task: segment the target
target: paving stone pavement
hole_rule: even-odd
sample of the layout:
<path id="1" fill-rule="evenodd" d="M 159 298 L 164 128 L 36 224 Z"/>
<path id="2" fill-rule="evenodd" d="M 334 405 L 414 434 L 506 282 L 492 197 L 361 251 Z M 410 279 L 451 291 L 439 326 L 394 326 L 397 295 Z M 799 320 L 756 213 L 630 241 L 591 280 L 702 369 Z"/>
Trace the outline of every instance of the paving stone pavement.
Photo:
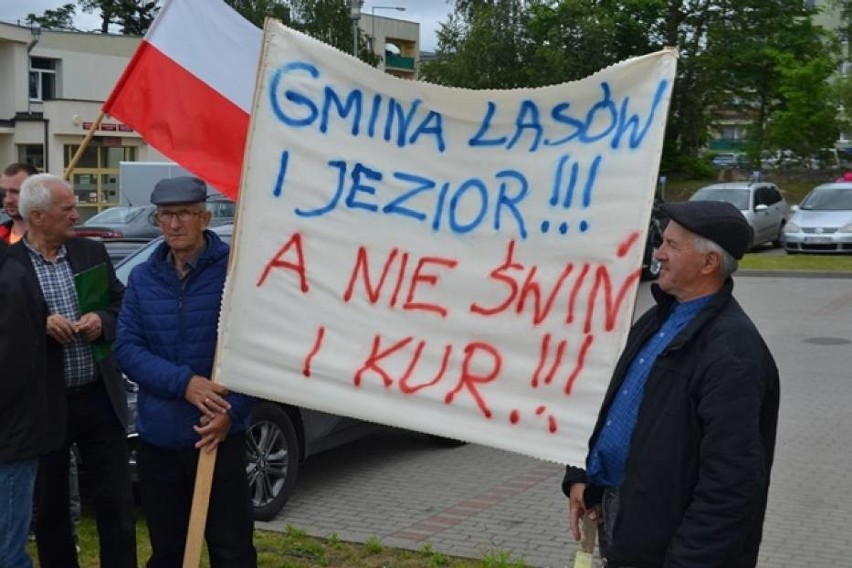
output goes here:
<path id="1" fill-rule="evenodd" d="M 373 536 L 389 546 L 418 550 L 428 543 L 434 550 L 457 556 L 480 558 L 491 552 L 509 553 L 529 566 L 558 567 L 572 565 L 575 546 L 567 534 L 567 506 L 559 488 L 563 466 L 473 444 L 454 448 L 439 447 L 427 436 L 400 431 L 390 431 L 311 458 L 303 467 L 296 490 L 283 511 L 270 523 L 257 523 L 258 529 L 283 530 L 290 524 L 314 536 L 327 537 L 333 534 L 346 541 L 363 542 Z M 852 452 L 848 448 L 852 421 L 852 280 L 840 278 L 741 277 L 736 278 L 735 295 L 753 318 L 773 352 L 781 372 L 781 410 L 775 463 L 759 567 L 766 568 L 852 567 L 852 532 L 847 525 L 852 515 L 852 497 L 847 479 L 852 467 Z M 641 285 L 637 310 L 651 305 L 647 285 Z"/>

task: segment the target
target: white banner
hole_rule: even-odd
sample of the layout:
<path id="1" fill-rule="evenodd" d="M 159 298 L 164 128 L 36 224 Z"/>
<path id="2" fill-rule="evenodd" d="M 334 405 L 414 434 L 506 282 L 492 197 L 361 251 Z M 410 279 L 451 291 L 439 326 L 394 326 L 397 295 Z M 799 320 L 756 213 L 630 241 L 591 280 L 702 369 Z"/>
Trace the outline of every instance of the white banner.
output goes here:
<path id="1" fill-rule="evenodd" d="M 239 202 L 238 222 L 222 318 L 215 379 L 237 391 L 315 409 L 479 443 L 550 460 L 581 464 L 599 405 L 630 324 L 676 64 L 676 52 L 669 50 L 623 62 L 581 81 L 537 89 L 476 91 L 448 88 L 392 77 L 278 23 L 269 23 L 265 34 Z"/>

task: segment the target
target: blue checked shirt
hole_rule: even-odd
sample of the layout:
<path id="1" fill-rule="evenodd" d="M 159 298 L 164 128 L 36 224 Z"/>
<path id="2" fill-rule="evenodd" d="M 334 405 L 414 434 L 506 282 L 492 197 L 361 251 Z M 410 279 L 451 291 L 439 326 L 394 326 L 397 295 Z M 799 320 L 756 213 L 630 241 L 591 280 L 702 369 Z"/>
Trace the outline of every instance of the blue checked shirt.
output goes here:
<path id="1" fill-rule="evenodd" d="M 677 303 L 659 330 L 647 340 L 631 362 L 619 391 L 615 396 L 595 445 L 587 460 L 588 479 L 596 485 L 607 487 L 620 487 L 623 481 L 626 461 L 630 445 L 630 441 L 642 399 L 646 380 L 656 359 L 669 344 L 674 337 L 702 310 L 712 297 L 712 294 L 683 303 Z"/>
<path id="2" fill-rule="evenodd" d="M 60 314 L 72 322 L 78 321 L 81 317 L 73 274 L 67 255 L 67 251 L 64 245 L 60 248 L 58 256 L 54 262 L 47 260 L 24 239 L 48 307 L 49 315 Z M 95 363 L 90 345 L 80 336 L 75 334 L 72 341 L 63 345 L 63 369 L 67 387 L 74 387 L 95 381 Z"/>

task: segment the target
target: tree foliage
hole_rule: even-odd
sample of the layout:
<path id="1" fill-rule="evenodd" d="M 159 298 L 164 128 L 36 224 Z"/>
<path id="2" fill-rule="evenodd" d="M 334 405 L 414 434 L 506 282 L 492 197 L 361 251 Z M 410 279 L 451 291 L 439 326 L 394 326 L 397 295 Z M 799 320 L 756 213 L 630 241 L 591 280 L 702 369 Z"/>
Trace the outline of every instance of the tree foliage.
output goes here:
<path id="1" fill-rule="evenodd" d="M 300 31 L 334 47 L 343 52 L 351 54 L 354 46 L 355 34 L 357 32 L 358 58 L 374 66 L 378 64 L 380 58 L 371 51 L 367 37 L 362 31 L 354 26 L 350 14 L 350 5 L 348 0 L 290 0 L 291 14 L 291 26 Z"/>
<path id="2" fill-rule="evenodd" d="M 266 17 L 271 17 L 279 20 L 288 25 L 291 21 L 290 8 L 286 2 L 282 0 L 224 0 L 229 5 L 246 19 L 256 25 L 257 27 L 262 28 Z"/>
<path id="3" fill-rule="evenodd" d="M 453 0 L 455 11 L 439 29 L 436 59 L 421 66 L 424 79 L 442 84 L 472 88 L 505 88 L 543 85 L 579 79 L 620 60 L 672 46 L 678 47 L 679 61 L 665 137 L 664 167 L 695 159 L 706 143 L 713 118 L 727 112 L 748 117 L 755 154 L 765 147 L 782 143 L 775 134 L 770 138 L 767 131 L 775 117 L 788 122 L 791 113 L 804 112 L 802 90 L 805 82 L 793 80 L 791 62 L 797 63 L 797 76 L 809 73 L 814 80 L 832 59 L 835 47 L 812 21 L 814 11 L 798 0 L 551 0 Z M 812 88 L 807 97 L 830 111 L 832 90 Z M 852 104 L 852 84 L 847 91 Z"/>
<path id="4" fill-rule="evenodd" d="M 121 33 L 127 35 L 144 35 L 152 23 L 160 9 L 160 0 L 77 0 L 84 13 L 99 13 L 101 20 L 100 32 L 105 33 L 110 32 L 110 25 L 118 25 Z"/>
<path id="5" fill-rule="evenodd" d="M 73 31 L 77 29 L 73 26 L 73 21 L 76 11 L 76 6 L 72 3 L 68 3 L 54 10 L 47 9 L 43 14 L 39 15 L 32 13 L 28 14 L 25 20 L 29 26 L 38 26 L 45 29 L 56 30 L 64 30 Z"/>

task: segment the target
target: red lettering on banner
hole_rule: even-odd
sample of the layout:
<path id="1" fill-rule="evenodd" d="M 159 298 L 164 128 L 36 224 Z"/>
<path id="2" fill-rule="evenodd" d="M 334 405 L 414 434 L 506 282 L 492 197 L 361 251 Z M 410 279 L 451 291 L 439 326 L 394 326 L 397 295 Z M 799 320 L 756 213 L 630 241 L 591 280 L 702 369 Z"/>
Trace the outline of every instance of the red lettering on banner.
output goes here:
<path id="1" fill-rule="evenodd" d="M 379 351 L 381 340 L 381 336 L 377 334 L 374 338 L 371 352 L 367 359 L 356 373 L 354 377 L 354 382 L 355 386 L 360 386 L 362 381 L 363 374 L 369 371 L 373 371 L 381 377 L 385 387 L 390 387 L 393 381 L 387 372 L 377 364 L 382 360 L 392 355 L 404 347 L 412 341 L 413 337 L 409 336 L 395 343 L 383 351 Z"/>
<path id="2" fill-rule="evenodd" d="M 543 336 L 539 357 L 539 362 L 533 375 L 531 382 L 531 386 L 535 388 L 539 387 L 539 377 L 545 366 L 550 349 L 549 349 L 551 337 L 551 333 L 547 333 Z M 555 358 L 551 364 L 544 378 L 544 383 L 550 385 L 557 369 L 560 365 L 567 346 L 567 340 L 560 340 L 557 345 Z"/>
<path id="3" fill-rule="evenodd" d="M 631 287 L 638 282 L 641 275 L 641 269 L 637 269 L 626 278 L 619 289 L 614 302 L 612 295 L 612 284 L 609 270 L 603 266 L 599 266 L 596 271 L 594 283 L 588 297 L 588 304 L 584 329 L 584 333 L 590 333 L 592 328 L 592 322 L 595 306 L 601 284 L 604 286 L 604 307 L 605 311 L 604 330 L 609 331 L 613 330 L 622 303 Z"/>
<path id="4" fill-rule="evenodd" d="M 300 283 L 300 288 L 302 292 L 308 292 L 308 288 L 304 258 L 301 235 L 300 233 L 295 233 L 281 248 L 265 267 L 261 275 L 256 284 L 257 288 L 263 285 L 270 272 L 274 268 L 283 268 L 293 270 L 299 275 Z M 288 261 L 282 259 L 290 250 L 294 246 L 297 259 L 296 263 Z"/>
<path id="5" fill-rule="evenodd" d="M 359 246 L 356 259 L 345 293 L 343 297 L 344 301 L 348 303 L 351 299 L 356 281 L 358 278 L 359 271 L 363 281 L 368 300 L 371 304 L 375 304 L 379 299 L 390 269 L 399 253 L 397 248 L 392 249 L 385 261 L 381 275 L 378 283 L 374 288 L 370 275 L 368 261 L 368 252 L 364 246 Z M 400 270 L 396 287 L 391 305 L 395 304 L 396 296 L 404 276 L 405 266 L 407 263 L 407 254 L 403 254 L 402 266 Z"/>
<path id="6" fill-rule="evenodd" d="M 456 396 L 463 388 L 467 388 L 480 410 L 486 418 L 491 418 L 492 414 L 480 393 L 478 385 L 488 383 L 496 379 L 502 368 L 502 356 L 493 346 L 483 342 L 474 342 L 465 347 L 461 374 L 457 386 L 445 395 L 445 402 L 450 405 Z M 474 375 L 471 370 L 471 362 L 478 351 L 483 351 L 490 355 L 493 361 L 493 369 L 485 375 Z"/>
<path id="7" fill-rule="evenodd" d="M 568 311 L 566 318 L 566 324 L 573 323 L 574 317 L 574 311 L 578 294 L 583 283 L 590 269 L 590 265 L 586 263 L 583 268 L 573 287 L 570 295 Z"/>
<path id="8" fill-rule="evenodd" d="M 369 268 L 369 253 L 365 247 L 361 246 L 358 250 L 355 263 L 343 296 L 345 302 L 350 302 L 354 294 L 355 287 L 357 282 L 362 282 L 369 303 L 376 304 L 380 301 L 385 284 L 392 270 L 397 270 L 396 281 L 389 302 L 389 307 L 395 307 L 406 282 L 406 271 L 409 257 L 408 253 L 402 253 L 396 248 L 392 249 L 385 260 L 378 282 L 374 285 Z M 402 308 L 409 311 L 424 311 L 436 313 L 442 317 L 447 317 L 447 307 L 436 303 L 414 301 L 418 284 L 425 283 L 435 287 L 439 282 L 439 277 L 434 274 L 425 272 L 426 265 L 438 265 L 453 269 L 459 262 L 452 259 L 436 257 L 424 257 L 419 259 L 413 274 L 408 278 L 407 296 Z"/>
<path id="9" fill-rule="evenodd" d="M 313 346 L 311 350 L 304 360 L 303 365 L 302 374 L 306 377 L 311 377 L 311 371 L 310 367 L 313 359 L 320 349 L 325 335 L 325 327 L 321 325 L 318 329 L 316 338 Z"/>
<path id="10" fill-rule="evenodd" d="M 502 303 L 492 308 L 483 307 L 476 303 L 470 305 L 470 312 L 486 316 L 494 315 L 502 312 L 509 306 L 516 296 L 518 292 L 518 284 L 513 277 L 505 275 L 504 272 L 511 269 L 518 270 L 523 270 L 523 265 L 514 262 L 513 257 L 514 257 L 515 241 L 513 239 L 508 243 L 506 257 L 502 264 L 490 272 L 490 278 L 506 284 L 509 288 L 508 294 Z"/>
<path id="11" fill-rule="evenodd" d="M 447 313 L 447 309 L 443 306 L 437 304 L 417 302 L 413 301 L 416 292 L 417 284 L 424 281 L 434 287 L 438 281 L 438 277 L 433 274 L 420 274 L 426 264 L 436 264 L 441 266 L 445 266 L 452 269 L 457 265 L 458 261 L 435 257 L 425 257 L 420 259 L 411 280 L 410 286 L 407 298 L 403 308 L 407 310 L 416 310 L 429 311 L 437 313 L 442 317 L 446 317 Z"/>
<path id="12" fill-rule="evenodd" d="M 426 341 L 420 341 L 414 355 L 411 363 L 402 377 L 400 378 L 399 385 L 400 390 L 405 394 L 413 394 L 422 389 L 435 385 L 442 379 L 447 368 L 452 350 L 452 345 L 445 345 L 440 369 L 432 379 L 428 382 L 419 384 L 411 387 L 409 381 L 413 370 L 420 357 L 425 346 Z"/>
<path id="13" fill-rule="evenodd" d="M 565 394 L 570 396 L 574 384 L 577 378 L 584 367 L 587 354 L 590 347 L 593 342 L 593 335 L 587 334 L 584 338 L 583 342 L 579 350 L 575 367 L 567 379 L 565 389 Z"/>
<path id="14" fill-rule="evenodd" d="M 533 316 L 533 324 L 537 325 L 546 319 L 550 312 L 557 294 L 561 288 L 563 283 L 571 273 L 573 269 L 573 264 L 569 263 L 564 268 L 556 283 L 552 288 L 543 308 L 541 305 L 541 292 L 539 283 L 534 280 L 536 275 L 537 267 L 533 266 L 528 275 L 521 289 L 517 307 L 517 313 L 522 313 L 527 297 L 532 296 L 534 301 Z"/>

